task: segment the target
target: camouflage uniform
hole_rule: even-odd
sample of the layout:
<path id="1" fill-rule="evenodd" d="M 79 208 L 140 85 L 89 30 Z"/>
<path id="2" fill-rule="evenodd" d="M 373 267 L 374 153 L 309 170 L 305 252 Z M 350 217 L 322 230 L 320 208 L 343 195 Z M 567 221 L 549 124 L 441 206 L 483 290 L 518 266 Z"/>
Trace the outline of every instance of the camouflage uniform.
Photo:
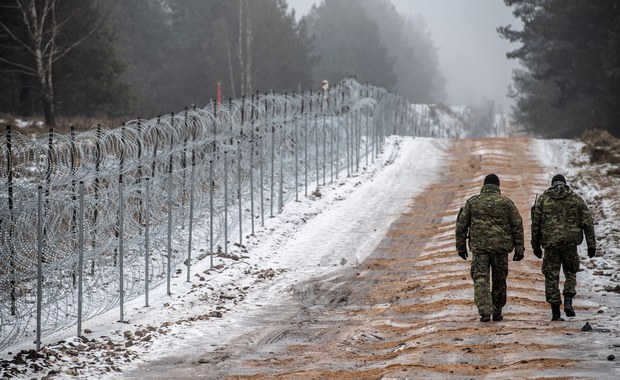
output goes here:
<path id="1" fill-rule="evenodd" d="M 524 239 L 522 219 L 514 203 L 508 198 L 501 195 L 499 186 L 492 184 L 484 184 L 479 195 L 471 197 L 461 209 L 457 218 L 456 229 L 456 249 L 460 252 L 466 250 L 466 241 L 469 237 L 469 247 L 473 255 L 471 267 L 471 276 L 474 282 L 475 300 L 480 315 L 501 313 L 502 308 L 506 302 L 506 280 L 508 273 L 508 253 L 515 249 L 515 256 L 522 256 L 524 252 Z M 490 272 L 492 272 L 492 291 L 489 282 Z"/>
<path id="2" fill-rule="evenodd" d="M 596 248 L 596 243 L 593 223 L 590 212 L 584 200 L 562 181 L 555 181 L 551 187 L 541 194 L 533 208 L 531 231 L 533 248 L 544 248 L 542 271 L 545 277 L 545 285 L 546 301 L 551 304 L 561 304 L 561 298 L 559 287 L 560 268 L 564 273 L 565 279 L 563 291 L 564 296 L 572 298 L 576 293 L 576 274 L 579 270 L 579 259 L 576 247 L 583 242 L 584 232 L 588 248 Z"/>

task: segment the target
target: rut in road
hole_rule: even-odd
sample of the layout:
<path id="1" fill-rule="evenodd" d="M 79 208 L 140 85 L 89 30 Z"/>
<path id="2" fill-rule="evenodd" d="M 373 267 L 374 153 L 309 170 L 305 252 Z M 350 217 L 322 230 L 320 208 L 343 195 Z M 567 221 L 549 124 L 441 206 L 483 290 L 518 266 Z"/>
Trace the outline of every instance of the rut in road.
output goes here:
<path id="1" fill-rule="evenodd" d="M 503 378 L 551 376 L 557 378 L 568 377 L 605 378 L 599 374 L 614 371 L 600 362 L 594 364 L 586 358 L 594 343 L 580 336 L 579 330 L 584 322 L 578 317 L 590 307 L 585 301 L 576 300 L 577 318 L 566 322 L 551 322 L 549 309 L 544 298 L 544 286 L 539 262 L 530 251 L 530 207 L 535 195 L 547 186 L 546 172 L 535 159 L 532 139 L 505 139 L 455 140 L 449 149 L 450 157 L 439 181 L 413 200 L 410 206 L 393 223 L 382 241 L 365 261 L 353 269 L 297 286 L 298 307 L 283 313 L 284 317 L 269 324 L 246 339 L 238 339 L 193 363 L 186 363 L 167 374 L 179 377 L 201 374 L 206 377 L 251 378 L 332 378 L 347 379 L 370 378 L 464 378 L 477 376 Z M 520 262 L 510 262 L 507 304 L 502 322 L 480 323 L 473 300 L 473 286 L 469 273 L 469 261 L 463 261 L 456 254 L 454 246 L 454 226 L 458 210 L 468 197 L 478 193 L 485 174 L 497 173 L 501 180 L 501 191 L 515 202 L 523 218 L 526 238 L 526 258 Z"/>

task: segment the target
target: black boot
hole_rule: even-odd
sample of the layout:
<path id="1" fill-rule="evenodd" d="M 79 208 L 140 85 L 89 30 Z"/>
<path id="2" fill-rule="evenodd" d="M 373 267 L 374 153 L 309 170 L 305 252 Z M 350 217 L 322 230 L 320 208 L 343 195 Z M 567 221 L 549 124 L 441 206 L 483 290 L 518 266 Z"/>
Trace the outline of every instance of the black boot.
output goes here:
<path id="1" fill-rule="evenodd" d="M 483 322 L 489 322 L 491 320 L 491 316 L 488 314 L 482 314 L 480 318 L 480 321 Z"/>
<path id="2" fill-rule="evenodd" d="M 573 317 L 576 315 L 574 310 L 572 304 L 573 297 L 571 296 L 566 295 L 564 299 L 564 311 L 567 317 Z"/>
<path id="3" fill-rule="evenodd" d="M 492 317 L 493 321 L 501 321 L 503 320 L 503 316 L 502 313 L 501 308 L 497 308 L 495 312 L 493 313 Z"/>
<path id="4" fill-rule="evenodd" d="M 551 303 L 552 315 L 552 321 L 564 321 L 563 317 L 562 319 L 561 317 L 560 308 L 560 304 L 558 303 L 553 303 L 552 305 Z"/>

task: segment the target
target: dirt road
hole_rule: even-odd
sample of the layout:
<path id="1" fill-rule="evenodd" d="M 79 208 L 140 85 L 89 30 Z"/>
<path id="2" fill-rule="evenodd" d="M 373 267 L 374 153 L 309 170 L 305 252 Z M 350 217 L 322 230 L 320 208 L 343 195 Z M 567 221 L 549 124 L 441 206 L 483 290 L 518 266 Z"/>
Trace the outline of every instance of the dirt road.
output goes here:
<path id="1" fill-rule="evenodd" d="M 603 352 L 611 342 L 611 335 L 598 332 L 580 332 L 586 321 L 594 322 L 598 317 L 594 295 L 582 291 L 576 300 L 577 317 L 565 322 L 550 322 L 550 309 L 544 299 L 544 289 L 539 260 L 529 250 L 530 207 L 536 193 L 547 187 L 546 172 L 535 159 L 531 140 L 525 139 L 456 140 L 449 150 L 450 157 L 439 182 L 411 201 L 410 206 L 395 220 L 386 236 L 365 261 L 352 269 L 295 286 L 295 303 L 278 305 L 265 312 L 259 328 L 212 352 L 185 360 L 162 361 L 127 375 L 154 378 L 328 378 L 351 379 L 380 378 L 597 378 L 620 378 L 618 362 L 607 360 Z M 473 300 L 473 286 L 469 274 L 469 263 L 458 258 L 454 249 L 454 224 L 459 208 L 469 196 L 478 193 L 485 175 L 494 172 L 500 176 L 502 193 L 512 198 L 523 216 L 526 238 L 526 259 L 520 262 L 510 262 L 508 301 L 502 322 L 480 323 Z"/>

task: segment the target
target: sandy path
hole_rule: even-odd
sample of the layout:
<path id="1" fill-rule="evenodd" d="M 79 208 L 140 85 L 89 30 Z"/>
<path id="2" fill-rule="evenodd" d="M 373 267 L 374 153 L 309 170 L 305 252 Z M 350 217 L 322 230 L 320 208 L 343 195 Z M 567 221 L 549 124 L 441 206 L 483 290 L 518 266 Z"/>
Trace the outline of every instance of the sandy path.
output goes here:
<path id="1" fill-rule="evenodd" d="M 620 378 L 620 370 L 616 362 L 601 361 L 596 352 L 610 343 L 601 334 L 580 332 L 583 323 L 597 317 L 594 303 L 581 293 L 576 301 L 577 317 L 565 322 L 550 322 L 550 309 L 544 300 L 544 288 L 539 261 L 529 250 L 529 207 L 536 193 L 547 185 L 540 175 L 544 173 L 531 150 L 532 141 L 527 139 L 456 140 L 449 152 L 451 156 L 441 180 L 411 202 L 409 207 L 392 224 L 388 233 L 367 260 L 351 270 L 299 285 L 296 289 L 297 300 L 295 305 L 275 305 L 264 318 L 263 327 L 197 359 L 172 363 L 168 362 L 155 363 L 139 375 L 151 378 L 331 378 L 348 379 L 371 378 L 534 378 L 538 377 L 569 378 Z M 510 262 L 509 290 L 504 322 L 480 323 L 473 300 L 473 287 L 469 274 L 469 263 L 459 259 L 454 250 L 454 222 L 460 207 L 468 197 L 479 192 L 483 177 L 492 171 L 500 176 L 502 193 L 512 198 L 523 216 L 526 235 L 526 259 L 520 262 Z"/>

